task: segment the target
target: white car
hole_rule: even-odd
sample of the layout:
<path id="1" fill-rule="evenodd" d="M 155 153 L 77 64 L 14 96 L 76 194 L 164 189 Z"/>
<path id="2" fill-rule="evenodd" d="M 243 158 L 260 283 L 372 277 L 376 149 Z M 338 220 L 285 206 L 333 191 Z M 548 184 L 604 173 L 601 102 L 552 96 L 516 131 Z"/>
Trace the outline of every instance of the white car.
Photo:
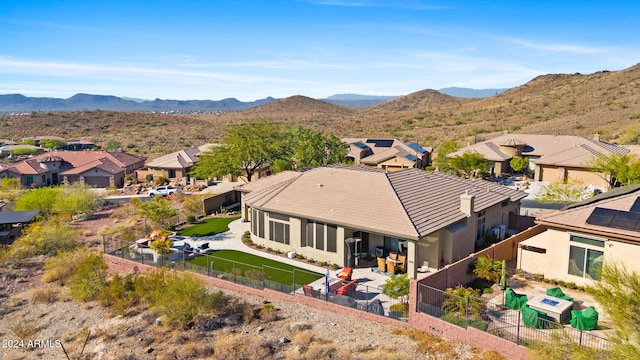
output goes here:
<path id="1" fill-rule="evenodd" d="M 157 196 L 166 196 L 171 195 L 176 193 L 180 190 L 171 186 L 160 186 L 156 188 L 149 191 L 148 194 L 150 197 Z"/>

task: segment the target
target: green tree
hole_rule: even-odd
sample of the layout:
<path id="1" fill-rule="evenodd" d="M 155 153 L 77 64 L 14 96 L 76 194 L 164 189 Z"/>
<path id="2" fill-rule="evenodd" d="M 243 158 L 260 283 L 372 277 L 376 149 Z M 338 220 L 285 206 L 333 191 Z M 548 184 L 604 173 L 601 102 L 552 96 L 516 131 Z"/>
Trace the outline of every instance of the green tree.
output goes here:
<path id="1" fill-rule="evenodd" d="M 41 144 L 44 148 L 51 149 L 60 149 L 67 145 L 66 141 L 55 139 L 48 139 L 41 143 Z"/>
<path id="2" fill-rule="evenodd" d="M 493 260 L 489 255 L 477 258 L 474 265 L 473 273 L 477 276 L 481 278 L 495 283 L 499 282 L 501 274 L 502 262 L 497 260 Z"/>
<path id="3" fill-rule="evenodd" d="M 409 293 L 410 281 L 406 273 L 399 275 L 391 275 L 389 279 L 386 281 L 382 290 L 382 293 L 394 299 L 400 299 L 403 305 L 407 305 L 407 296 Z"/>
<path id="4" fill-rule="evenodd" d="M 110 139 L 106 141 L 105 147 L 108 152 L 117 152 L 120 148 L 121 150 L 122 146 L 121 143 L 114 139 Z"/>
<path id="5" fill-rule="evenodd" d="M 603 155 L 595 157 L 594 159 L 587 163 L 587 168 L 596 173 L 607 182 L 609 190 L 610 189 L 619 184 L 625 185 L 640 182 L 640 170 L 637 168 L 640 167 L 640 160 L 637 156 L 630 154 L 611 154 L 609 155 Z"/>
<path id="6" fill-rule="evenodd" d="M 468 152 L 450 159 L 449 164 L 450 168 L 457 172 L 462 178 L 472 179 L 485 176 L 487 173 L 489 168 L 490 162 L 481 155 L 474 152 Z"/>
<path id="7" fill-rule="evenodd" d="M 201 154 L 191 173 L 196 178 L 206 178 L 221 177 L 227 175 L 246 175 L 247 181 L 251 181 L 254 175 L 258 170 L 267 165 L 272 161 L 281 157 L 285 152 L 283 137 L 280 127 L 263 119 L 259 119 L 252 122 L 230 127 L 221 142 L 220 146 L 214 147 L 209 151 Z"/>
<path id="8" fill-rule="evenodd" d="M 55 188 L 43 187 L 41 188 L 33 189 L 26 192 L 16 199 L 14 210 L 40 210 L 40 217 L 48 217 L 53 211 L 56 202 L 60 196 L 60 188 Z"/>
<path id="9" fill-rule="evenodd" d="M 516 156 L 511 159 L 509 163 L 511 168 L 516 172 L 520 172 L 528 168 L 529 162 L 527 158 L 521 157 Z"/>
<path id="10" fill-rule="evenodd" d="M 22 185 L 19 178 L 6 177 L 1 179 L 1 186 L 2 190 L 19 190 L 23 189 Z"/>
<path id="11" fill-rule="evenodd" d="M 294 126 L 296 127 L 283 129 L 285 151 L 282 155 L 281 160 L 289 161 L 292 168 L 296 169 L 316 167 L 334 163 L 339 163 L 345 160 L 347 152 L 347 144 L 344 143 L 334 135 L 326 135 L 321 132 L 310 129 L 300 126 Z"/>
<path id="12" fill-rule="evenodd" d="M 72 216 L 76 216 L 81 215 L 86 218 L 92 214 L 100 205 L 104 198 L 104 197 L 95 191 L 89 186 L 79 183 L 73 183 L 59 188 L 60 192 L 60 196 L 57 197 L 53 205 L 52 210 L 54 213 L 61 214 L 68 214 Z"/>
<path id="13" fill-rule="evenodd" d="M 15 261 L 38 255 L 56 255 L 61 252 L 73 250 L 78 246 L 79 231 L 69 224 L 68 218 L 62 217 L 53 217 L 53 218 L 36 222 L 31 224 L 25 229 L 24 233 L 9 249 L 8 256 Z"/>
<path id="14" fill-rule="evenodd" d="M 636 359 L 640 351 L 640 274 L 634 271 L 628 271 L 626 267 L 614 264 L 605 264 L 602 269 L 601 280 L 593 285 L 590 291 L 598 303 L 610 317 L 611 323 L 615 331 L 614 335 L 608 338 L 613 343 L 612 358 L 621 359 Z"/>
<path id="15" fill-rule="evenodd" d="M 148 201 L 141 202 L 137 207 L 138 214 L 142 217 L 150 220 L 156 224 L 160 225 L 164 225 L 164 222 L 169 219 L 175 217 L 178 213 L 177 209 L 173 208 L 169 200 L 164 199 L 159 196 L 157 196 Z"/>
<path id="16" fill-rule="evenodd" d="M 94 300 L 104 287 L 106 283 L 107 271 L 107 266 L 101 254 L 95 251 L 86 254 L 86 257 L 80 262 L 76 266 L 74 270 L 75 274 L 69 284 L 71 296 L 79 300 L 84 301 Z"/>
<path id="17" fill-rule="evenodd" d="M 572 203 L 578 202 L 593 195 L 585 185 L 579 182 L 573 181 L 566 181 L 562 182 L 553 182 L 541 187 L 541 191 L 537 194 L 535 200 L 546 203 L 559 203 L 566 206 Z"/>
<path id="18" fill-rule="evenodd" d="M 448 155 L 454 152 L 459 148 L 456 142 L 452 140 L 443 142 L 438 148 L 437 151 L 437 155 L 433 161 L 433 165 L 435 166 L 438 171 L 446 173 L 452 173 L 456 172 L 449 166 L 449 160 Z"/>
<path id="19" fill-rule="evenodd" d="M 485 308 L 484 304 L 480 300 L 480 290 L 476 289 L 466 288 L 459 284 L 456 288 L 450 288 L 445 291 L 445 298 L 442 305 L 442 308 L 445 313 L 451 313 L 455 314 L 460 318 L 464 318 L 468 315 L 469 317 L 478 318 Z"/>

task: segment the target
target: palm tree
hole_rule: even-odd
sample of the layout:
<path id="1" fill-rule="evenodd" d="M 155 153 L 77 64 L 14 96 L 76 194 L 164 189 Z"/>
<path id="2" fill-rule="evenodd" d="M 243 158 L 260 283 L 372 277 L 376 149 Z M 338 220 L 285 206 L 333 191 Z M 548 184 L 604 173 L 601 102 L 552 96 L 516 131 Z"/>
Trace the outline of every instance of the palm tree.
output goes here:
<path id="1" fill-rule="evenodd" d="M 480 278 L 496 283 L 500 281 L 502 262 L 492 259 L 488 255 L 486 256 L 477 258 L 475 263 L 473 273 Z"/>

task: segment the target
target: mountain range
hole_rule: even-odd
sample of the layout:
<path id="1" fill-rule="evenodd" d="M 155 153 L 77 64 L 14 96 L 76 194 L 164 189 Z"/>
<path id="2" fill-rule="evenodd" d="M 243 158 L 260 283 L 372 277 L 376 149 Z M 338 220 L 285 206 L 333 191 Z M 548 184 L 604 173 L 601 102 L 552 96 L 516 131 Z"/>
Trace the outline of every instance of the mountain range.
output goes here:
<path id="1" fill-rule="evenodd" d="M 179 113 L 196 111 L 203 112 L 231 111 L 242 110 L 273 102 L 277 100 L 271 97 L 250 102 L 243 102 L 233 98 L 228 98 L 220 100 L 145 100 L 130 98 L 124 98 L 108 95 L 94 95 L 80 93 L 66 99 L 42 97 L 29 97 L 19 94 L 0 95 L 0 112 L 62 111 L 102 110 L 121 111 L 160 112 L 175 112 Z M 339 94 L 321 100 L 326 102 L 351 108 L 363 108 L 396 98 L 399 96 L 375 96 L 352 94 Z M 459 97 L 474 97 L 478 98 L 494 95 L 507 89 L 487 89 L 481 90 L 462 88 L 447 88 L 438 90 L 442 93 Z"/>

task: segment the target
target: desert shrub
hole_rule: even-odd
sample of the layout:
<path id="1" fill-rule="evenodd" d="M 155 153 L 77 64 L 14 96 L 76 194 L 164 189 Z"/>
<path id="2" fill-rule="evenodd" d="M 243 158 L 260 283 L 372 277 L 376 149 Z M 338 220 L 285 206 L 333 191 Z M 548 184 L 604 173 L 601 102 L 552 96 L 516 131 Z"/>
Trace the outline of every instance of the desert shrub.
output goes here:
<path id="1" fill-rule="evenodd" d="M 116 275 L 106 282 L 105 286 L 101 290 L 97 297 L 97 298 L 102 306 L 107 307 L 113 312 L 124 316 L 132 307 L 139 303 L 140 299 L 140 294 L 135 292 L 136 276 L 132 275 L 122 277 L 116 274 Z"/>
<path id="2" fill-rule="evenodd" d="M 155 181 L 156 186 L 161 186 L 169 183 L 169 180 L 166 178 L 162 176 L 160 176 L 156 178 Z"/>
<path id="3" fill-rule="evenodd" d="M 262 280 L 263 276 L 263 274 L 261 270 L 255 269 L 250 269 L 245 271 L 244 276 L 250 279 L 257 280 Z"/>
<path id="4" fill-rule="evenodd" d="M 336 270 L 340 268 L 340 266 L 334 263 L 334 264 L 331 265 L 331 269 L 334 270 Z"/>
<path id="5" fill-rule="evenodd" d="M 271 303 L 267 302 L 268 303 L 264 303 L 260 312 L 260 319 L 264 321 L 265 322 L 270 322 L 276 320 L 277 317 L 276 310 L 275 306 Z"/>
<path id="6" fill-rule="evenodd" d="M 48 220 L 33 223 L 26 228 L 23 235 L 10 247 L 8 255 L 15 260 L 18 260 L 38 255 L 55 255 L 61 252 L 73 250 L 80 244 L 76 239 L 79 237 L 79 231 L 69 224 L 68 218 L 60 217 L 56 217 Z"/>
<path id="7" fill-rule="evenodd" d="M 53 289 L 47 288 L 39 288 L 31 291 L 31 300 L 36 303 L 45 303 L 49 304 L 54 303 L 58 300 L 58 291 Z"/>
<path id="8" fill-rule="evenodd" d="M 298 346 L 301 350 L 302 351 L 306 350 L 308 347 L 314 340 L 315 339 L 313 331 L 309 330 L 303 330 L 294 334 L 292 341 L 293 345 Z"/>
<path id="9" fill-rule="evenodd" d="M 72 251 L 68 251 L 62 252 L 47 260 L 43 267 L 45 271 L 43 277 L 43 282 L 51 282 L 58 281 L 62 285 L 75 274 L 76 267 L 90 254 L 90 250 L 86 248 L 79 248 Z"/>
<path id="10" fill-rule="evenodd" d="M 169 273 L 161 271 L 145 276 L 140 287 L 135 289 L 148 299 L 151 309 L 163 317 L 168 324 L 184 325 L 190 321 L 197 315 L 202 312 L 220 309 L 229 303 L 229 298 L 220 291 L 215 292 L 211 294 L 207 293 L 206 286 L 200 281 L 188 274 L 183 274 L 179 275 L 175 272 Z"/>
<path id="11" fill-rule="evenodd" d="M 428 354 L 440 354 L 440 358 L 451 358 L 449 359 L 459 358 L 454 344 L 450 343 L 446 339 L 418 330 L 397 330 L 393 333 L 403 334 L 408 336 L 413 340 L 417 342 L 417 348 Z"/>
<path id="12" fill-rule="evenodd" d="M 260 338 L 255 336 L 245 336 L 241 334 L 230 334 L 221 337 L 215 342 L 214 349 L 214 357 L 220 360 L 251 359 L 264 359 L 269 358 L 271 351 L 268 344 L 264 344 Z"/>
<path id="13" fill-rule="evenodd" d="M 465 318 L 456 313 L 446 313 L 442 315 L 441 319 L 448 322 L 461 327 L 467 327 L 467 325 L 483 331 L 484 331 L 488 328 L 488 324 L 481 320 L 475 319 L 469 319 L 465 322 Z"/>
<path id="14" fill-rule="evenodd" d="M 145 180 L 148 182 L 150 182 L 154 180 L 154 175 L 152 174 L 148 174 L 145 176 Z"/>
<path id="15" fill-rule="evenodd" d="M 197 219 L 195 215 L 188 215 L 186 218 L 186 222 L 189 224 L 193 224 L 197 222 Z"/>
<path id="16" fill-rule="evenodd" d="M 476 289 L 466 288 L 460 285 L 455 288 L 450 288 L 445 291 L 446 296 L 444 302 L 443 300 L 442 308 L 445 313 L 454 313 L 459 315 L 459 317 L 463 317 L 467 314 L 472 317 L 479 317 L 481 313 L 485 310 L 485 304 L 480 301 L 480 290 Z"/>
<path id="17" fill-rule="evenodd" d="M 75 274 L 69 283 L 70 293 L 73 298 L 84 301 L 94 300 L 102 290 L 106 283 L 107 269 L 107 265 L 99 252 L 90 252 L 75 268 Z"/>
<path id="18" fill-rule="evenodd" d="M 10 323 L 9 328 L 11 334 L 13 334 L 13 339 L 18 340 L 25 340 L 35 339 L 35 335 L 39 332 L 40 328 L 34 321 L 27 318 L 25 313 L 23 313 L 17 317 Z"/>

